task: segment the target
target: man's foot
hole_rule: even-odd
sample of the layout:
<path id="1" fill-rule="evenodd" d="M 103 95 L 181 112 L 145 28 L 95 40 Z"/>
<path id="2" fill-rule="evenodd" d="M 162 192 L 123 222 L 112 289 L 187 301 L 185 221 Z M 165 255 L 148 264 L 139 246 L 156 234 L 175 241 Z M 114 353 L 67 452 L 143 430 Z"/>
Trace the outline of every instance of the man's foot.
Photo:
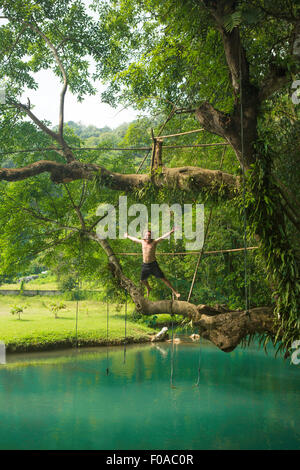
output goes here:
<path id="1" fill-rule="evenodd" d="M 177 299 L 182 295 L 178 292 L 174 291 L 173 293 Z"/>

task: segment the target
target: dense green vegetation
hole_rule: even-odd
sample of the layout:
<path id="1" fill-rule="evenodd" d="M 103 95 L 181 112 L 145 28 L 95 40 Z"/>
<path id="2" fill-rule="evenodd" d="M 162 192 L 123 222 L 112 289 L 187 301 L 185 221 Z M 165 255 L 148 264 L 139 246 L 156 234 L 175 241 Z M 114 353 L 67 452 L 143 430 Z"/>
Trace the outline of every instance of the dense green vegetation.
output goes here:
<path id="1" fill-rule="evenodd" d="M 92 3 L 93 17 L 83 3 L 69 0 L 34 2 L 27 0 L 13 5 L 4 1 L 0 4 L 9 22 L 0 27 L 0 48 L 4 59 L 0 66 L 0 75 L 6 78 L 7 103 L 1 106 L 0 162 L 2 168 L 0 190 L 0 271 L 3 281 L 13 281 L 22 274 L 51 269 L 63 289 L 73 291 L 80 280 L 91 282 L 113 301 L 124 301 L 126 293 L 115 265 L 108 263 L 106 252 L 89 236 L 97 224 L 96 209 L 101 202 L 108 202 L 117 207 L 119 196 L 127 194 L 129 203 L 140 201 L 149 206 L 153 202 L 205 203 L 205 223 L 212 207 L 213 216 L 205 246 L 206 250 L 243 247 L 245 214 L 248 246 L 259 245 L 259 250 L 247 253 L 246 284 L 249 302 L 248 306 L 273 305 L 277 334 L 266 335 L 287 350 L 299 335 L 300 327 L 299 238 L 299 106 L 291 97 L 291 87 L 299 75 L 300 52 L 297 48 L 300 21 L 299 4 L 277 0 L 226 1 L 128 0 Z M 124 183 L 114 186 L 111 171 L 127 174 L 136 172 L 142 159 L 147 157 L 142 172 L 149 174 L 149 154 L 142 150 L 126 151 L 122 147 L 152 147 L 151 128 L 155 136 L 185 131 L 201 127 L 204 131 L 167 141 L 176 145 L 219 142 L 231 143 L 225 154 L 222 170 L 241 182 L 239 194 L 231 200 L 223 187 L 213 190 L 204 177 L 201 185 L 190 178 L 187 190 L 159 186 L 157 182 L 162 174 L 156 169 L 149 184 L 133 188 Z M 23 87 L 36 88 L 34 73 L 42 69 L 51 69 L 63 81 L 62 100 L 68 87 L 80 99 L 96 93 L 93 80 L 99 79 L 108 85 L 101 98 L 111 105 L 130 105 L 141 111 L 141 119 L 113 130 L 107 128 L 99 129 L 73 122 L 63 125 L 63 114 L 58 126 L 51 130 L 37 118 L 32 117 L 32 106 L 17 103 Z M 245 305 L 245 268 L 243 254 L 225 254 L 203 257 L 192 298 L 193 303 L 226 304 L 233 309 L 243 309 Z M 163 149 L 163 165 L 168 169 L 187 165 L 220 171 L 221 147 Z M 196 262 L 194 255 L 159 257 L 163 270 L 186 299 Z M 138 284 L 140 257 L 123 256 L 120 265 L 128 278 Z M 110 245 L 114 253 L 136 251 L 137 247 L 127 240 L 111 240 Z M 169 290 L 154 280 L 151 300 L 169 298 Z M 184 251 L 184 241 L 175 243 L 173 239 L 160 245 L 163 252 Z M 47 161 L 48 169 L 27 175 L 42 159 Z M 87 57 L 92 58 L 96 65 L 94 73 L 90 72 Z M 92 169 L 94 178 L 86 178 L 86 173 Z M 39 148 L 51 148 L 39 156 Z M 63 148 L 54 151 L 53 142 Z M 53 161 L 61 170 L 53 170 Z M 89 151 L 84 147 L 100 147 Z"/>
<path id="2" fill-rule="evenodd" d="M 75 238 L 68 246 L 61 244 L 47 250 L 47 244 L 39 246 L 39 241 L 34 245 L 41 253 L 31 259 L 30 252 L 36 238 L 38 239 L 41 227 L 33 224 L 33 219 L 29 216 L 29 228 L 23 226 L 23 230 L 29 230 L 28 237 L 21 239 L 17 235 L 19 214 L 14 210 L 16 206 L 11 205 L 9 232 L 4 232 L 0 235 L 3 245 L 9 237 L 15 240 L 14 245 L 7 244 L 3 254 L 2 273 L 10 272 L 14 278 L 37 273 L 50 268 L 58 280 L 58 288 L 74 291 L 78 274 L 77 263 L 81 256 L 80 278 L 82 282 L 89 281 L 91 287 L 104 289 L 112 299 L 119 296 L 114 289 L 114 281 L 109 271 L 101 269 L 107 263 L 92 242 L 85 241 L 82 247 Z M 243 252 L 212 255 L 205 255 L 202 261 L 194 290 L 194 297 L 202 303 L 212 304 L 216 303 L 227 304 L 231 308 L 244 308 L 244 265 Z M 115 147 L 138 147 L 150 144 L 150 134 L 153 121 L 147 117 L 129 124 L 120 126 L 114 130 L 106 128 L 104 132 L 94 127 L 71 122 L 67 123 L 68 133 L 74 132 L 73 139 L 83 136 L 80 145 L 88 147 L 92 138 L 93 146 L 101 147 L 111 145 Z M 205 247 L 205 251 L 243 247 L 243 226 L 240 219 L 238 208 L 233 202 L 225 202 L 220 199 L 218 205 L 214 204 L 213 214 Z M 166 275 L 178 288 L 185 299 L 187 297 L 196 263 L 197 256 L 159 256 L 159 261 Z M 167 166 L 177 166 L 187 164 L 196 164 L 213 169 L 219 169 L 222 150 L 190 148 L 170 151 L 165 155 Z M 247 254 L 251 307 L 270 303 L 270 296 L 262 263 L 254 250 Z M 136 156 L 129 152 L 103 152 L 103 158 L 97 151 L 91 151 L 87 154 L 91 162 L 96 160 L 116 171 L 123 171 L 125 164 L 128 172 L 135 172 L 145 154 Z M 124 256 L 121 261 L 126 273 L 138 283 L 139 277 L 141 257 Z M 166 133 L 183 132 L 192 125 L 191 119 L 173 119 L 165 130 Z M 158 251 L 173 252 L 185 252 L 184 242 L 172 240 L 162 242 Z M 141 251 L 139 246 L 129 241 L 116 240 L 114 245 L 119 252 L 137 252 Z M 153 290 L 150 298 L 163 298 L 169 295 L 168 289 L 152 277 Z M 18 198 L 24 198 L 24 190 L 32 201 L 37 200 L 32 193 L 32 186 L 26 182 L 12 184 L 18 192 Z M 94 195 L 94 201 L 114 200 L 118 205 L 118 194 L 101 187 L 101 194 Z M 223 167 L 226 172 L 239 171 L 229 148 L 224 159 Z M 192 143 L 203 142 L 203 136 L 196 135 L 192 136 L 185 136 L 176 139 L 176 143 Z M 205 204 L 205 221 L 207 221 L 212 203 L 206 200 L 205 195 L 200 195 L 196 202 Z M 19 249 L 21 256 L 18 263 L 8 264 L 9 256 L 15 256 Z M 40 195 L 47 194 L 46 182 L 40 176 Z M 2 205 L 2 214 L 6 213 L 9 200 L 3 194 Z M 54 202 L 62 209 L 67 206 L 66 198 Z M 159 198 L 156 192 L 157 201 L 163 203 L 165 196 L 163 191 Z M 255 240 L 249 238 L 247 242 L 249 246 L 256 246 Z M 128 198 L 128 205 L 142 198 Z M 170 206 L 176 199 L 176 194 L 169 197 Z M 144 197 L 143 202 L 149 205 L 149 197 Z M 145 170 L 149 164 L 149 157 L 145 163 Z M 54 201 L 49 200 L 49 209 Z M 38 280 L 29 283 L 33 286 Z M 19 190 L 19 186 L 23 186 L 23 191 Z"/>

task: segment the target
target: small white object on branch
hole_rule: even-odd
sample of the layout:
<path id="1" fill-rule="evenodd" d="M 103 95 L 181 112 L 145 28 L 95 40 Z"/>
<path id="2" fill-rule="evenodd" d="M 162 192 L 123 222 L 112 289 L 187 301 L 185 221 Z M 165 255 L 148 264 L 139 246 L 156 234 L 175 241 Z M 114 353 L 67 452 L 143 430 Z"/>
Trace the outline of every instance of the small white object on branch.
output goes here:
<path id="1" fill-rule="evenodd" d="M 155 335 L 151 340 L 152 342 L 161 341 L 167 338 L 168 334 L 167 333 L 168 329 L 167 327 L 163 327 L 160 331 L 160 332 Z"/>

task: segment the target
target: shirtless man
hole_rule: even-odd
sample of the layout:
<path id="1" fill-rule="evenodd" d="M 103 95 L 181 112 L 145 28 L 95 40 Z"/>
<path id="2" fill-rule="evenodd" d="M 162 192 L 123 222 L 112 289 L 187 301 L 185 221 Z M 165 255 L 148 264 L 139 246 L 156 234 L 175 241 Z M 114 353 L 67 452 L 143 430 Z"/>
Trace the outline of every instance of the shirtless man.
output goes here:
<path id="1" fill-rule="evenodd" d="M 151 288 L 147 280 L 150 275 L 153 275 L 157 278 L 161 279 L 172 291 L 176 298 L 180 298 L 180 294 L 175 290 L 168 279 L 166 279 L 164 274 L 157 263 L 155 253 L 157 244 L 168 236 L 175 231 L 174 227 L 170 232 L 168 232 L 159 238 L 155 239 L 156 240 L 151 239 L 151 231 L 146 231 L 144 235 L 144 239 L 140 239 L 133 237 L 129 236 L 127 232 L 123 236 L 135 242 L 142 244 L 143 260 L 141 275 L 140 281 L 146 286 L 148 298 Z"/>

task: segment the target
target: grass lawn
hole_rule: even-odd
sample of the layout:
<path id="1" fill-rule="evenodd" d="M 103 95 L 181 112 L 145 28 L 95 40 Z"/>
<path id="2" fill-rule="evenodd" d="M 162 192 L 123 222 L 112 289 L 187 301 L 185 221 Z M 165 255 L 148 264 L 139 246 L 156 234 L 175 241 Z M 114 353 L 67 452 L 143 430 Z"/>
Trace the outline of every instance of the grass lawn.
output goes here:
<path id="1" fill-rule="evenodd" d="M 37 280 L 33 280 L 24 284 L 24 289 L 31 290 L 58 290 L 57 283 L 56 281 L 42 282 L 44 283 L 37 282 Z M 20 283 L 5 283 L 7 284 L 3 284 L 0 286 L 0 290 L 4 290 L 8 289 L 13 290 L 20 290 Z"/>
<path id="2" fill-rule="evenodd" d="M 59 290 L 58 286 L 57 281 L 54 275 L 48 274 L 36 279 L 29 281 L 24 284 L 24 289 L 31 290 Z M 16 282 L 14 283 L 7 283 L 0 285 L 0 290 L 10 289 L 13 290 L 20 290 L 20 283 Z M 82 290 L 91 290 L 95 291 L 100 290 L 98 286 L 93 283 L 86 282 L 82 282 Z"/>
<path id="3" fill-rule="evenodd" d="M 54 349 L 60 347 L 74 346 L 76 341 L 76 301 L 62 300 L 67 309 L 59 311 L 56 319 L 46 306 L 54 301 L 58 303 L 63 299 L 59 296 L 52 297 L 40 296 L 29 297 L 19 296 L 6 296 L 0 295 L 0 341 L 4 341 L 8 351 L 28 351 Z M 79 304 L 78 321 L 78 344 L 82 346 L 102 345 L 107 344 L 107 323 L 106 304 L 93 300 L 80 300 Z M 108 340 L 109 344 L 124 344 L 124 306 L 119 310 L 117 305 L 111 304 L 109 308 L 109 329 Z M 150 335 L 155 331 L 143 324 L 133 322 L 130 316 L 133 310 L 133 305 L 128 303 L 127 336 L 128 343 L 147 341 Z M 19 320 L 17 315 L 11 315 L 10 310 L 14 304 L 27 305 Z"/>

